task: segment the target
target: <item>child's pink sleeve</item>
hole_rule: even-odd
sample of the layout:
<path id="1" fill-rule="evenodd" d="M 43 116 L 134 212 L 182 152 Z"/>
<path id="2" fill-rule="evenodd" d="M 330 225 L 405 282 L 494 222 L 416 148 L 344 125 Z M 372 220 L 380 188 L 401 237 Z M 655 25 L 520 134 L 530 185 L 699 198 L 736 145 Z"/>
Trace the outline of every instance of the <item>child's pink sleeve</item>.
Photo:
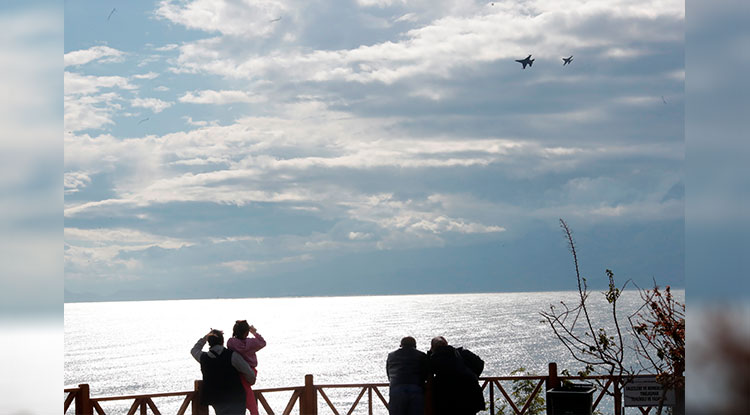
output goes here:
<path id="1" fill-rule="evenodd" d="M 255 351 L 254 352 L 259 350 L 266 346 L 266 342 L 264 338 L 258 333 L 256 332 L 254 338 L 248 338 L 246 343 L 249 350 Z"/>

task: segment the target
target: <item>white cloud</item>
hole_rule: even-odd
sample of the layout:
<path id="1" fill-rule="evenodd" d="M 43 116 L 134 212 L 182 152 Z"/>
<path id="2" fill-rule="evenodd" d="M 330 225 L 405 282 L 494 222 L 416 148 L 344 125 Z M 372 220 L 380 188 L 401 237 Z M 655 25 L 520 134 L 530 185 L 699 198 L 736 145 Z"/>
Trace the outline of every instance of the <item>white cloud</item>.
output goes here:
<path id="1" fill-rule="evenodd" d="M 632 96 L 620 96 L 615 98 L 613 102 L 621 103 L 626 105 L 637 106 L 650 106 L 656 104 L 663 104 L 661 96 L 643 96 L 645 95 L 636 96 L 630 95 Z"/>
<path id="2" fill-rule="evenodd" d="M 351 240 L 367 240 L 372 239 L 373 235 L 371 233 L 361 232 L 357 232 L 351 231 L 353 232 L 349 232 L 348 237 Z"/>
<path id="3" fill-rule="evenodd" d="M 124 52 L 118 50 L 107 46 L 95 46 L 88 49 L 69 52 L 64 55 L 64 66 L 80 66 L 97 60 L 104 63 L 115 62 L 121 62 L 124 56 Z"/>
<path id="4" fill-rule="evenodd" d="M 484 224 L 475 221 L 453 216 L 459 212 L 449 211 L 450 205 L 445 205 L 441 202 L 442 197 L 434 195 L 425 199 L 418 199 L 401 200 L 397 199 L 391 194 L 379 194 L 360 198 L 346 203 L 349 207 L 348 214 L 351 218 L 366 222 L 371 222 L 377 224 L 379 228 L 391 234 L 390 238 L 408 240 L 415 238 L 436 242 L 443 239 L 440 235 L 448 233 L 471 234 L 482 234 L 504 232 L 505 228 L 501 226 Z M 379 247 L 384 248 L 393 247 L 381 242 Z"/>
<path id="5" fill-rule="evenodd" d="M 121 105 L 122 99 L 118 93 L 113 91 L 117 89 L 128 91 L 136 89 L 127 78 L 118 76 L 101 76 L 85 75 L 73 72 L 64 71 L 64 127 L 66 131 L 78 131 L 86 129 L 100 129 L 113 123 L 112 118 L 116 111 L 123 109 Z M 111 90 L 104 93 L 103 90 Z"/>
<path id="6" fill-rule="evenodd" d="M 158 55 L 148 55 L 150 56 L 142 57 L 140 60 L 137 64 L 138 65 L 135 66 L 139 68 L 147 66 L 155 62 L 162 60 L 162 57 Z"/>
<path id="7" fill-rule="evenodd" d="M 205 104 L 211 104 L 222 105 L 232 103 L 242 103 L 261 102 L 266 99 L 263 97 L 251 95 L 243 91 L 231 90 L 221 90 L 217 91 L 211 90 L 202 90 L 200 91 L 186 92 L 183 96 L 179 98 L 179 101 L 184 103 Z"/>
<path id="8" fill-rule="evenodd" d="M 130 270 L 140 267 L 140 261 L 133 259 L 124 259 L 119 256 L 124 253 L 136 252 L 156 247 L 169 250 L 176 250 L 194 245 L 193 243 L 182 239 L 163 236 L 126 228 L 110 228 L 86 229 L 68 227 L 64 228 L 65 249 L 65 265 L 81 268 L 88 268 L 102 266 L 109 268 L 120 267 Z"/>
<path id="9" fill-rule="evenodd" d="M 150 247 L 157 246 L 166 249 L 176 249 L 187 246 L 193 245 L 193 243 L 180 239 L 162 236 L 127 228 L 109 228 L 87 229 L 66 227 L 64 231 L 66 241 L 75 241 L 79 243 L 95 244 L 112 243 L 116 243 L 120 246 L 132 249 L 144 249 L 144 247 Z"/>
<path id="10" fill-rule="evenodd" d="M 142 74 L 137 74 L 133 75 L 133 78 L 138 79 L 150 79 L 148 80 L 154 79 L 159 76 L 159 74 L 154 72 L 150 72 Z"/>
<path id="11" fill-rule="evenodd" d="M 201 0 L 183 1 L 161 0 L 155 15 L 190 28 L 211 32 L 219 32 L 225 35 L 247 37 L 266 37 L 273 33 L 275 26 L 272 20 L 289 13 L 289 4 L 281 0 L 240 0 L 236 1 L 220 0 Z"/>
<path id="12" fill-rule="evenodd" d="M 685 71 L 686 70 L 683 69 L 674 71 L 668 73 L 666 77 L 672 80 L 684 82 L 685 80 Z"/>
<path id="13" fill-rule="evenodd" d="M 426 230 L 433 233 L 454 232 L 469 234 L 474 233 L 492 233 L 505 231 L 504 227 L 493 225 L 485 225 L 471 222 L 467 222 L 463 219 L 459 218 L 454 219 L 442 215 L 432 218 L 422 218 L 415 222 L 410 224 L 408 228 Z"/>
<path id="14" fill-rule="evenodd" d="M 264 241 L 265 237 L 249 236 L 235 236 L 231 237 L 218 237 L 210 238 L 211 242 L 215 244 L 229 243 L 240 242 L 254 242 L 260 245 Z"/>
<path id="15" fill-rule="evenodd" d="M 313 260 L 313 256 L 309 254 L 303 254 L 301 255 L 289 256 L 276 259 L 266 260 L 239 260 L 223 262 L 218 265 L 228 268 L 234 273 L 255 272 L 260 267 L 280 264 L 307 261 Z"/>
<path id="16" fill-rule="evenodd" d="M 370 7 L 374 6 L 379 7 L 389 7 L 397 4 L 400 5 L 404 5 L 407 3 L 406 0 L 357 0 L 357 4 L 364 7 Z"/>
<path id="17" fill-rule="evenodd" d="M 647 51 L 649 50 L 634 48 L 613 47 L 605 50 L 602 56 L 609 58 L 628 59 L 648 54 L 651 52 Z"/>
<path id="18" fill-rule="evenodd" d="M 219 265 L 230 269 L 232 272 L 237 273 L 245 272 L 251 269 L 252 265 L 251 261 L 245 261 L 240 260 L 236 261 L 231 261 L 220 263 Z"/>
<path id="19" fill-rule="evenodd" d="M 397 22 L 413 22 L 418 20 L 418 16 L 414 13 L 408 13 L 401 16 L 394 21 Z"/>
<path id="20" fill-rule="evenodd" d="M 116 88 L 128 90 L 137 88 L 128 82 L 128 78 L 117 76 L 93 76 L 80 74 L 66 71 L 64 74 L 64 85 L 65 95 L 94 94 L 105 88 Z"/>
<path id="21" fill-rule="evenodd" d="M 171 106 L 172 106 L 172 103 L 163 101 L 156 98 L 135 98 L 130 101 L 132 106 L 146 108 L 151 110 L 155 113 L 158 113 Z"/>
<path id="22" fill-rule="evenodd" d="M 193 120 L 193 118 L 189 116 L 183 116 L 185 117 L 181 117 L 186 121 L 188 125 L 202 127 L 209 126 L 207 125 L 212 124 L 207 121 L 203 120 Z"/>
<path id="23" fill-rule="evenodd" d="M 74 132 L 89 129 L 99 129 L 113 123 L 112 119 L 114 112 L 122 108 L 118 102 L 122 100 L 119 95 L 115 93 L 104 93 L 106 94 L 77 96 L 75 95 L 66 95 L 64 98 L 64 126 L 65 130 Z"/>
<path id="24" fill-rule="evenodd" d="M 88 172 L 78 171 L 73 172 L 66 172 L 64 175 L 64 186 L 66 194 L 73 193 L 77 192 L 91 183 L 91 179 Z"/>
<path id="25" fill-rule="evenodd" d="M 163 45 L 165 46 L 155 48 L 154 50 L 159 51 L 169 51 L 174 50 L 178 48 L 178 45 L 176 44 L 166 44 L 168 45 Z"/>

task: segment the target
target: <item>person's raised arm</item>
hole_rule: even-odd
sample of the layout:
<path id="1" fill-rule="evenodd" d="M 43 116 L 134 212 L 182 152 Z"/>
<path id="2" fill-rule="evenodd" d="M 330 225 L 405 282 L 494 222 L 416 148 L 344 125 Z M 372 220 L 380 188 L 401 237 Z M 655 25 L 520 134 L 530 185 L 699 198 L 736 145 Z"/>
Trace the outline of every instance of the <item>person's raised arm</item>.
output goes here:
<path id="1" fill-rule="evenodd" d="M 231 362 L 233 366 L 247 381 L 251 385 L 255 384 L 256 379 L 256 375 L 254 371 L 250 367 L 248 364 L 242 357 L 239 353 L 232 353 Z"/>
<path id="2" fill-rule="evenodd" d="M 257 331 L 255 327 L 251 325 L 250 328 L 250 332 L 254 337 L 253 339 L 249 339 L 247 343 L 250 343 L 250 347 L 253 351 L 257 351 L 261 349 L 266 346 L 266 342 L 264 338 Z"/>
<path id="3" fill-rule="evenodd" d="M 206 343 L 209 335 L 211 333 L 208 333 L 197 341 L 191 350 L 191 354 L 194 358 L 196 361 L 200 362 L 201 352 L 202 354 L 202 349 Z"/>

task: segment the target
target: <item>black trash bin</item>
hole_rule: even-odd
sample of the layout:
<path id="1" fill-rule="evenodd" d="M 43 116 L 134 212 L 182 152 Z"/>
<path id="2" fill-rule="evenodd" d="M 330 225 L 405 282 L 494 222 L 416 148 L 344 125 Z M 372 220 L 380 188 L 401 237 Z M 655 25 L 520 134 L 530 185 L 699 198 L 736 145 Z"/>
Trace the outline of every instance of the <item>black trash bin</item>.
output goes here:
<path id="1" fill-rule="evenodd" d="M 546 406 L 548 415 L 593 415 L 593 393 L 596 390 L 592 383 L 574 383 L 565 386 L 551 389 L 546 392 Z"/>

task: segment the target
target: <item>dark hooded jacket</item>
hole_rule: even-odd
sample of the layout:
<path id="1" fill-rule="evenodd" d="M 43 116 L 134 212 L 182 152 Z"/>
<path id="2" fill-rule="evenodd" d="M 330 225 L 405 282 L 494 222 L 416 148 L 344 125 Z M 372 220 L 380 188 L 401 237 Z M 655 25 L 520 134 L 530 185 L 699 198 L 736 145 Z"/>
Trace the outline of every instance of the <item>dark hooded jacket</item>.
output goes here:
<path id="1" fill-rule="evenodd" d="M 467 350 L 450 346 L 442 346 L 433 351 L 429 355 L 431 372 L 434 376 L 433 381 L 433 407 L 436 415 L 475 415 L 478 411 L 486 409 L 483 392 L 479 384 L 478 379 L 481 369 L 476 374 L 477 363 L 471 363 L 467 361 L 482 362 L 476 355 Z M 470 367 L 474 365 L 474 370 Z"/>

